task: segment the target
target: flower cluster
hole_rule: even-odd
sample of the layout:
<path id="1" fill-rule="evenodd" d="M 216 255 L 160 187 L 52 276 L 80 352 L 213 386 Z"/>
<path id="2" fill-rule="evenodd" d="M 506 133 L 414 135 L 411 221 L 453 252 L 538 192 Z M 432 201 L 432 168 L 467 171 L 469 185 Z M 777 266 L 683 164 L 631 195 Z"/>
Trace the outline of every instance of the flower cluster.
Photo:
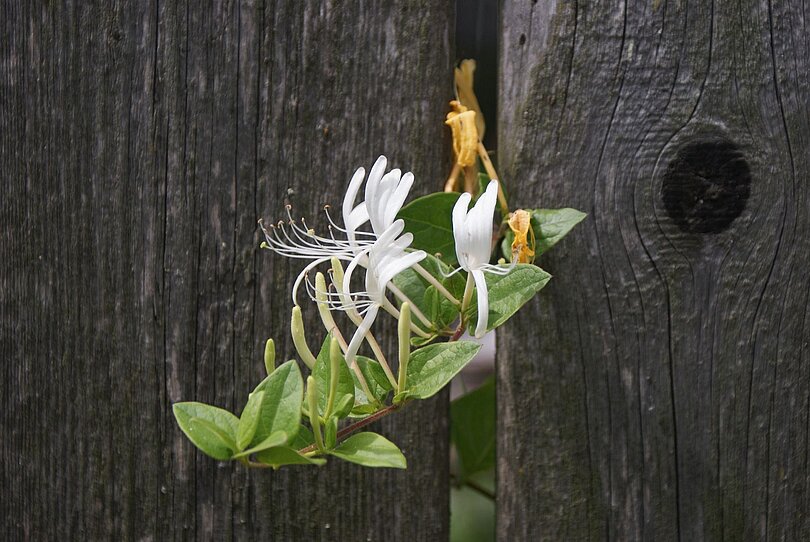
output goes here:
<path id="1" fill-rule="evenodd" d="M 465 59 L 455 71 L 456 95 L 445 123 L 451 128 L 455 161 L 443 191 L 406 202 L 414 182 L 413 173 L 387 169 L 387 159 L 380 155 L 368 173 L 360 166 L 351 177 L 336 222 L 326 206 L 327 234 L 318 234 L 303 218 L 295 219 L 288 204 L 287 219 L 268 226 L 259 221 L 265 240 L 261 245 L 278 255 L 306 261 L 290 287 L 293 303 L 290 330 L 297 357 L 277 366 L 274 340 L 267 339 L 263 361 L 267 375 L 249 395 L 239 417 L 223 409 L 198 402 L 178 402 L 172 406 L 178 426 L 193 444 L 215 460 L 236 460 L 250 467 L 277 469 L 284 465 L 323 465 L 329 456 L 371 467 L 406 468 L 406 459 L 398 447 L 384 436 L 361 429 L 413 401 L 430 398 L 447 385 L 477 354 L 481 344 L 462 338 L 469 328 L 477 339 L 506 322 L 547 283 L 551 276 L 532 262 L 566 235 L 585 215 L 573 209 L 518 209 L 511 213 L 497 173 L 482 140 L 486 125 L 473 88 L 474 61 Z M 318 352 L 310 350 L 299 300 L 306 297 L 314 302 L 326 333 Z M 396 366 L 391 364 L 373 331 L 386 313 L 396 320 L 397 339 Z M 309 374 L 304 379 L 299 361 L 307 367 Z M 463 464 L 466 452 L 456 447 Z M 353 327 L 353 332 L 344 334 L 345 326 Z M 496 228 L 496 206 L 500 220 Z"/>
<path id="2" fill-rule="evenodd" d="M 446 291 L 419 263 L 428 255 L 422 250 L 412 250 L 413 234 L 404 231 L 404 220 L 396 218 L 406 200 L 414 180 L 413 174 L 394 169 L 386 173 L 387 158 L 381 155 L 372 167 L 366 181 L 364 168 L 358 168 L 350 181 L 342 204 L 343 226 L 338 225 L 327 212 L 330 234 L 327 238 L 319 236 L 301 219 L 302 228 L 290 215 L 288 222 L 263 228 L 266 240 L 265 247 L 285 256 L 312 260 L 298 275 L 293 285 L 293 300 L 296 304 L 299 284 L 306 281 L 310 298 L 317 303 L 326 304 L 328 309 L 349 312 L 358 325 L 350 342 L 346 344 L 344 353 L 349 364 L 353 362 L 363 340 L 369 337 L 370 330 L 381 308 L 397 317 L 398 311 L 385 294 L 392 290 L 399 301 L 415 306 L 391 281 L 406 269 L 417 268 L 421 275 Z M 467 298 L 475 290 L 477 294 L 477 323 L 474 336 L 481 338 L 486 331 L 488 320 L 488 296 L 484 272 L 504 275 L 513 268 L 489 264 L 493 243 L 493 219 L 498 193 L 498 180 L 491 180 L 485 192 L 470 210 L 471 194 L 461 194 L 452 210 L 452 225 L 459 268 L 445 276 L 463 271 L 468 274 Z M 332 283 L 328 291 L 309 279 L 313 269 L 322 264 L 336 260 L 348 262 L 345 273 L 337 272 L 333 263 Z M 365 291 L 350 291 L 351 280 L 358 267 L 365 271 Z M 334 332 L 333 319 L 327 318 L 324 322 L 329 332 Z M 365 179 L 364 201 L 355 204 Z M 368 222 L 371 231 L 360 230 Z M 341 281 L 333 280 L 336 275 L 344 275 Z M 356 315 L 364 313 L 360 322 Z M 452 302 L 458 301 L 448 295 Z"/>
<path id="3" fill-rule="evenodd" d="M 174 404 L 174 414 L 181 429 L 200 450 L 219 460 L 237 460 L 251 467 L 277 467 L 290 464 L 323 464 L 327 455 L 373 467 L 405 468 L 406 460 L 395 444 L 379 434 L 358 430 L 414 400 L 427 399 L 442 389 L 477 353 L 481 345 L 460 339 L 468 327 L 478 338 L 503 323 L 546 284 L 550 276 L 535 265 L 521 263 L 532 247 L 535 215 L 523 210 L 502 218 L 505 225 L 520 222 L 520 228 L 512 227 L 514 240 L 503 237 L 504 254 L 513 263 L 489 263 L 501 232 L 494 227 L 496 207 L 503 195 L 497 180 L 489 178 L 474 205 L 470 193 L 437 193 L 406 203 L 415 177 L 398 169 L 387 170 L 387 159 L 380 155 L 366 176 L 365 168 L 357 168 L 349 183 L 337 222 L 326 206 L 327 234 L 318 234 L 303 218 L 295 219 L 287 205 L 287 220 L 268 225 L 260 223 L 265 239 L 262 246 L 280 255 L 305 261 L 290 290 L 294 304 L 290 326 L 295 351 L 310 373 L 305 380 L 295 359 L 276 367 L 274 341 L 267 340 L 264 363 L 268 376 L 253 390 L 239 418 L 217 407 L 193 402 Z M 396 366 L 391 363 L 373 333 L 380 316 L 387 313 L 396 320 L 398 343 Z M 315 304 L 326 334 L 318 353 L 310 350 L 300 300 L 307 297 Z M 340 327 L 354 326 L 350 335 Z M 557 240 L 543 239 L 549 246 Z"/>

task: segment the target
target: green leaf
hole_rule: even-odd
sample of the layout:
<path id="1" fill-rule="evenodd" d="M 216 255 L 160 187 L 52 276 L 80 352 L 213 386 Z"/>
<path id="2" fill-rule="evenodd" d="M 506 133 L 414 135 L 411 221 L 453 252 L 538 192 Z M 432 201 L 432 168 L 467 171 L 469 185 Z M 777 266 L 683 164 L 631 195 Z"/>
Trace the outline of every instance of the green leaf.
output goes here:
<path id="1" fill-rule="evenodd" d="M 494 467 L 495 461 L 496 434 L 495 385 L 494 378 L 489 378 L 482 386 L 471 392 L 458 398 L 451 403 L 451 439 L 456 448 L 461 465 L 466 476 Z"/>
<path id="2" fill-rule="evenodd" d="M 254 393 L 264 391 L 264 397 L 259 415 L 259 422 L 252 443 L 259 443 L 276 431 L 283 431 L 292 439 L 297 433 L 301 418 L 301 404 L 303 400 L 303 381 L 298 365 L 293 359 L 278 367 L 255 388 Z"/>
<path id="3" fill-rule="evenodd" d="M 362 356 L 357 356 L 356 361 L 372 395 L 371 399 L 366 396 L 360 385 L 359 380 L 354 371 L 350 371 L 355 387 L 355 401 L 350 415 L 354 417 L 364 417 L 379 410 L 379 405 L 385 401 L 392 387 L 379 363 L 375 360 Z"/>
<path id="4" fill-rule="evenodd" d="M 296 449 L 302 449 L 314 444 L 314 436 L 310 428 L 304 425 L 301 425 L 296 436 L 289 443 L 289 447 Z"/>
<path id="5" fill-rule="evenodd" d="M 326 336 L 316 360 L 316 364 L 313 370 L 313 376 L 316 381 L 318 393 L 318 407 L 321 415 L 325 415 L 325 412 L 327 404 L 331 373 L 330 354 L 330 349 L 331 335 Z M 341 354 L 341 361 L 339 371 L 336 395 L 335 408 L 337 407 L 340 399 L 345 395 L 349 395 L 353 398 L 349 403 L 348 407 L 343 406 L 342 410 L 335 410 L 334 414 L 341 418 L 346 417 L 349 413 L 353 404 L 355 387 L 351 372 Z"/>
<path id="6" fill-rule="evenodd" d="M 458 307 L 445 297 L 433 286 L 413 269 L 409 267 L 394 278 L 393 282 L 408 298 L 417 308 L 436 324 L 429 329 L 417 318 L 413 318 L 413 322 L 423 329 L 429 330 L 441 331 L 456 319 L 459 313 Z M 433 256 L 429 255 L 419 264 L 459 300 L 463 295 L 466 280 L 459 273 L 450 277 L 446 277 L 452 270 L 449 266 Z M 431 314 L 436 314 L 435 320 Z"/>
<path id="7" fill-rule="evenodd" d="M 413 398 L 424 399 L 430 397 L 439 391 L 475 356 L 482 346 L 469 340 L 456 342 L 433 344 L 413 351 L 407 368 L 408 396 Z"/>
<path id="8" fill-rule="evenodd" d="M 229 459 L 236 450 L 235 440 L 239 423 L 238 418 L 228 411 L 206 404 L 195 402 L 183 402 L 173 404 L 173 413 L 180 428 L 190 441 L 207 455 L 219 460 Z"/>
<path id="9" fill-rule="evenodd" d="M 415 347 L 419 347 L 424 346 L 431 343 L 437 339 L 439 335 L 434 334 L 430 336 L 425 338 L 414 336 L 410 340 L 411 345 Z"/>
<path id="10" fill-rule="evenodd" d="M 202 451 L 214 459 L 222 460 L 226 460 L 231 458 L 236 448 L 234 440 L 225 432 L 212 422 L 201 418 L 192 418 L 189 422 L 186 434 L 195 445 Z"/>
<path id="11" fill-rule="evenodd" d="M 354 418 L 364 418 L 378 411 L 380 409 L 375 405 L 367 403 L 362 404 L 356 404 L 352 410 L 350 416 Z"/>
<path id="12" fill-rule="evenodd" d="M 252 441 L 259 423 L 259 415 L 264 396 L 264 391 L 259 391 L 251 394 L 239 420 L 236 443 L 239 450 L 244 450 Z"/>
<path id="13" fill-rule="evenodd" d="M 393 388 L 382 367 L 378 361 L 364 356 L 357 356 L 356 360 L 369 386 L 385 392 L 391 391 Z"/>
<path id="14" fill-rule="evenodd" d="M 536 221 L 538 227 L 534 229 L 537 242 L 536 249 L 537 255 L 541 254 L 549 249 L 562 239 L 573 227 L 584 219 L 587 215 L 575 209 L 569 208 L 563 208 L 559 209 L 537 209 L 532 212 L 532 224 L 533 228 Z"/>
<path id="15" fill-rule="evenodd" d="M 370 432 L 364 432 L 355 434 L 346 439 L 329 453 L 347 461 L 369 467 L 384 467 L 406 469 L 406 460 L 399 449 L 395 444 L 378 434 Z"/>
<path id="16" fill-rule="evenodd" d="M 288 447 L 273 447 L 256 454 L 256 460 L 260 462 L 271 466 L 276 469 L 283 465 L 303 465 L 307 464 L 320 466 L 326 463 L 325 459 L 304 456 L 295 449 Z"/>
<path id="17" fill-rule="evenodd" d="M 262 441 L 262 442 L 251 448 L 234 455 L 233 458 L 235 459 L 260 452 L 272 447 L 276 447 L 284 445 L 287 443 L 288 437 L 286 433 L 282 431 L 277 431 L 272 434 Z"/>
<path id="18" fill-rule="evenodd" d="M 551 275 L 533 264 L 516 264 L 513 270 L 505 275 L 499 275 L 492 273 L 484 273 L 489 293 L 489 316 L 487 330 L 492 330 L 504 323 L 549 282 Z M 473 300 L 467 312 L 467 317 L 473 327 L 477 319 L 477 295 L 473 295 Z"/>
<path id="19" fill-rule="evenodd" d="M 345 412 L 350 413 L 354 407 L 355 401 L 355 397 L 351 395 L 346 394 L 336 400 L 334 408 L 336 414 Z M 346 415 L 341 415 L 341 419 Z"/>
<path id="20" fill-rule="evenodd" d="M 456 263 L 455 244 L 452 229 L 452 221 L 451 217 L 452 209 L 460 194 L 456 193 L 440 192 L 418 198 L 402 208 L 396 218 L 402 218 L 405 223 L 405 231 L 413 233 L 414 240 L 411 246 L 416 249 L 421 249 L 432 255 L 439 253 L 443 261 L 452 265 Z"/>
<path id="21" fill-rule="evenodd" d="M 535 249 L 536 257 L 546 252 L 570 232 L 573 227 L 584 219 L 587 215 L 575 209 L 569 208 L 559 209 L 540 209 L 528 210 L 531 214 L 530 224 L 536 240 Z M 514 239 L 514 233 L 509 229 L 502 243 L 502 250 L 507 260 L 511 260 L 511 245 Z"/>

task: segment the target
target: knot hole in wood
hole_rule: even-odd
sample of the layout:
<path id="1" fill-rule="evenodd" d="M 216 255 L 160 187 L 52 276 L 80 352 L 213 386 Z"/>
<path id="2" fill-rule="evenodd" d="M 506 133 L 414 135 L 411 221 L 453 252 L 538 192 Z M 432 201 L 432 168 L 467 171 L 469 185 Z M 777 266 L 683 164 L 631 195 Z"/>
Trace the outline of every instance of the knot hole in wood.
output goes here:
<path id="1" fill-rule="evenodd" d="M 676 156 L 671 160 L 663 177 L 662 198 L 667 213 L 681 230 L 692 233 L 717 233 L 726 229 L 744 210 L 750 194 L 751 175 L 749 166 L 738 146 L 732 142 L 724 139 L 714 138 L 690 142 L 678 150 Z"/>

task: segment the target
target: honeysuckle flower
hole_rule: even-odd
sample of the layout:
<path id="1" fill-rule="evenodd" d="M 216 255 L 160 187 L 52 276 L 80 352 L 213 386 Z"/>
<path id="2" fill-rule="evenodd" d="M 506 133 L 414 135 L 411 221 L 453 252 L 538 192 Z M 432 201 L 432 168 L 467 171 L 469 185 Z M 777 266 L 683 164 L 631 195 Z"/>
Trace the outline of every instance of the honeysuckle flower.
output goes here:
<path id="1" fill-rule="evenodd" d="M 318 236 L 302 217 L 299 222 L 292 218 L 291 207 L 287 206 L 288 221 L 266 227 L 259 221 L 266 238 L 265 247 L 287 257 L 311 260 L 299 274 L 293 284 L 292 295 L 293 301 L 297 304 L 297 293 L 301 284 L 313 269 L 334 257 L 346 261 L 352 261 L 360 254 L 364 254 L 393 223 L 407 196 L 413 183 L 413 174 L 409 172 L 402 175 L 398 168 L 385 174 L 387 163 L 385 156 L 380 156 L 371 168 L 366 184 L 363 201 L 354 205 L 366 175 L 365 169 L 361 167 L 357 169 L 351 179 L 342 203 L 343 226 L 338 225 L 329 214 L 329 207 L 324 207 L 329 223 L 329 237 Z M 371 226 L 372 232 L 359 230 L 368 222 Z M 359 264 L 365 266 L 367 257 L 358 260 Z"/>
<path id="2" fill-rule="evenodd" d="M 413 241 L 413 235 L 409 233 L 402 234 L 405 223 L 400 219 L 394 221 L 379 237 L 372 246 L 364 250 L 354 258 L 347 268 L 343 280 L 342 288 L 344 297 L 365 299 L 364 316 L 348 346 L 346 354 L 347 363 L 352 363 L 360 346 L 371 328 L 380 308 L 391 302 L 386 299 L 386 288 L 396 275 L 420 262 L 427 256 L 423 250 L 405 251 Z M 355 269 L 366 263 L 365 291 L 348 294 L 352 275 Z M 357 307 L 356 300 L 351 306 Z"/>
<path id="3" fill-rule="evenodd" d="M 475 337 L 480 338 L 485 334 L 488 323 L 488 290 L 484 274 L 486 272 L 503 275 L 510 271 L 512 267 L 502 267 L 489 264 L 492 244 L 493 217 L 498 195 L 498 180 L 491 180 L 484 194 L 480 196 L 473 208 L 468 210 L 471 197 L 469 193 L 461 194 L 452 211 L 452 219 L 456 253 L 460 268 L 468 272 L 468 285 L 470 275 L 474 282 L 477 294 L 478 320 L 475 331 Z"/>

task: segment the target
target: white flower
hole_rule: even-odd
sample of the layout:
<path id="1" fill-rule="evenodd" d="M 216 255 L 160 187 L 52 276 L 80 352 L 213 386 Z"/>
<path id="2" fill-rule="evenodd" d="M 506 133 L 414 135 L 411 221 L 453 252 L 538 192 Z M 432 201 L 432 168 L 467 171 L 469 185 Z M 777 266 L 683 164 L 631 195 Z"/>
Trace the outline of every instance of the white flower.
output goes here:
<path id="1" fill-rule="evenodd" d="M 475 337 L 480 338 L 487 332 L 489 307 L 487 286 L 484 271 L 499 274 L 507 274 L 512 267 L 501 267 L 489 264 L 492 245 L 493 217 L 498 195 L 498 181 L 491 180 L 484 194 L 480 196 L 473 208 L 468 211 L 471 196 L 468 192 L 461 195 L 453 208 L 452 217 L 456 254 L 460 267 L 469 273 L 474 281 L 477 293 L 478 320 L 475 331 Z"/>
<path id="2" fill-rule="evenodd" d="M 346 361 L 351 364 L 359 348 L 375 320 L 380 307 L 388 303 L 386 292 L 388 285 L 396 275 L 418 263 L 426 257 L 426 253 L 421 250 L 406 252 L 414 238 L 411 233 L 402 234 L 405 223 L 400 219 L 394 221 L 379 237 L 373 245 L 357 255 L 347 267 L 342 286 L 343 295 L 353 300 L 357 298 L 365 298 L 365 314 L 350 342 L 346 354 Z M 351 277 L 358 265 L 364 265 L 367 269 L 365 279 L 366 291 L 349 294 Z M 357 307 L 357 302 L 353 301 L 351 308 Z"/>
<path id="3" fill-rule="evenodd" d="M 267 248 L 287 257 L 312 260 L 298 275 L 293 285 L 292 294 L 295 303 L 298 289 L 310 271 L 334 257 L 346 261 L 351 261 L 368 250 L 381 235 L 391 227 L 408 194 L 413 182 L 413 176 L 410 172 L 403 175 L 397 168 L 385 174 L 387 162 L 386 156 L 380 156 L 372 167 L 366 183 L 364 201 L 355 206 L 357 196 L 365 178 L 365 169 L 361 167 L 357 169 L 351 179 L 342 203 L 343 227 L 335 223 L 325 208 L 329 223 L 329 237 L 320 236 L 310 229 L 303 218 L 298 222 L 291 217 L 290 206 L 287 206 L 288 221 L 266 227 L 260 222 L 266 241 Z M 359 230 L 367 222 L 371 223 L 372 232 Z M 358 259 L 359 264 L 365 266 L 367 258 Z"/>
<path id="4" fill-rule="evenodd" d="M 413 174 L 409 172 L 402 176 L 399 168 L 384 174 L 387 163 L 386 156 L 380 156 L 372 167 L 367 181 L 364 195 L 366 199 L 355 207 L 354 203 L 365 175 L 364 167 L 358 168 L 351 180 L 344 199 L 342 210 L 346 235 L 352 241 L 358 228 L 370 220 L 374 236 L 378 237 L 390 227 L 394 221 L 406 198 L 413 183 Z"/>

